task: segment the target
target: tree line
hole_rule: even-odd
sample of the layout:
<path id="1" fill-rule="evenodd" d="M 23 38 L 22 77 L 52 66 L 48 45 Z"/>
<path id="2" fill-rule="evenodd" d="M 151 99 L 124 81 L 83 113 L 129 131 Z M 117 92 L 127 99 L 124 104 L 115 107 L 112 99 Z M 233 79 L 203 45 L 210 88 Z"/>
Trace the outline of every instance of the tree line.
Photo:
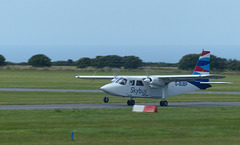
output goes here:
<path id="1" fill-rule="evenodd" d="M 142 66 L 142 61 L 139 57 L 133 56 L 125 56 L 123 57 L 115 55 L 108 55 L 106 56 L 97 56 L 97 57 L 92 59 L 85 57 L 80 59 L 76 61 L 76 64 L 78 68 L 85 68 L 91 66 L 91 67 L 100 68 L 106 67 L 115 68 L 119 68 L 124 67 L 126 69 L 134 69 L 138 68 Z"/>
<path id="2" fill-rule="evenodd" d="M 103 68 L 105 67 L 116 68 L 135 69 L 143 66 L 154 67 L 178 67 L 178 69 L 183 70 L 193 70 L 196 65 L 197 62 L 200 55 L 201 54 L 189 54 L 182 57 L 178 63 L 167 63 L 161 62 L 157 63 L 153 62 L 143 62 L 139 57 L 133 56 L 123 56 L 123 57 L 116 55 L 98 56 L 94 58 L 83 57 L 76 61 L 69 59 L 66 61 L 57 61 L 51 62 L 51 59 L 47 56 L 43 54 L 36 54 L 38 55 L 34 55 L 27 61 L 29 62 L 18 63 L 16 64 L 18 65 L 31 65 L 34 67 L 41 67 L 62 66 L 75 66 L 78 68 L 88 68 L 86 67 Z M 211 55 L 210 66 L 210 70 L 221 71 L 227 70 L 234 71 L 240 71 L 240 61 L 235 59 L 229 59 L 218 57 L 214 55 Z M 6 60 L 4 56 L 0 54 L 0 66 L 8 65 L 12 65 L 17 63 L 5 62 L 7 61 Z"/>
<path id="3" fill-rule="evenodd" d="M 210 69 L 216 71 L 222 71 L 226 70 L 235 71 L 240 71 L 240 61 L 235 59 L 229 59 L 218 57 L 214 55 L 211 55 L 210 58 Z M 194 69 L 199 58 L 200 54 L 189 54 L 182 57 L 178 64 L 178 68 L 182 70 L 192 70 Z"/>
<path id="4" fill-rule="evenodd" d="M 85 68 L 89 67 L 102 68 L 106 67 L 115 68 L 119 68 L 123 67 L 126 69 L 135 69 L 141 67 L 143 64 L 142 60 L 138 57 L 134 56 L 125 56 L 123 57 L 115 55 L 99 56 L 96 57 L 91 59 L 92 58 L 85 57 L 78 59 L 80 60 L 74 61 L 70 59 L 69 59 L 66 61 L 57 61 L 51 62 L 51 59 L 47 56 L 43 54 L 39 54 L 32 56 L 28 61 L 27 63 L 23 62 L 24 63 L 18 63 L 18 65 L 31 65 L 34 67 L 42 67 L 61 66 L 75 66 L 78 68 Z M 0 55 L 0 66 L 9 65 L 13 65 L 17 63 L 7 62 L 5 61 L 5 57 L 2 55 Z"/>

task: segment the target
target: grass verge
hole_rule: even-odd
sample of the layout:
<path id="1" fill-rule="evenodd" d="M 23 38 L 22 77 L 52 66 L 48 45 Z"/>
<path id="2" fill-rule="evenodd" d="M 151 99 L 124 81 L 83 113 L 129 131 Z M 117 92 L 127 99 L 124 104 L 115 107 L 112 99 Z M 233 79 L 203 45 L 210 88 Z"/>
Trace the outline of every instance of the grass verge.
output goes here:
<path id="1" fill-rule="evenodd" d="M 1 70 L 0 73 L 0 87 L 11 88 L 47 88 L 70 89 L 98 89 L 103 85 L 107 83 L 110 83 L 110 80 L 92 80 L 76 79 L 75 76 L 78 75 L 93 75 L 94 73 L 95 72 L 83 71 L 70 71 L 61 70 L 63 71 L 56 70 L 58 71 L 42 70 Z M 240 85 L 240 79 L 239 74 L 229 74 L 228 73 L 227 78 L 219 80 L 211 80 L 214 81 L 222 81 L 233 82 L 233 84 L 221 85 L 213 85 L 213 87 L 207 90 L 212 91 L 239 91 Z M 120 75 L 146 75 L 144 71 L 143 72 L 129 71 L 125 70 L 125 71 L 120 73 Z M 100 71 L 102 72 L 97 72 L 96 75 L 112 75 L 114 74 L 110 71 L 106 72 Z M 156 75 L 177 74 L 175 73 L 159 72 L 160 73 L 156 73 Z M 186 73 L 177 73 L 178 74 L 188 74 Z"/>
<path id="2" fill-rule="evenodd" d="M 1 145 L 9 145 L 13 144 L 18 145 L 52 145 L 79 144 L 96 145 L 129 144 L 133 145 L 150 144 L 181 144 L 179 145 L 193 144 L 198 145 L 207 144 L 239 144 L 240 140 L 240 126 L 239 122 L 240 118 L 239 111 L 240 107 L 211 107 L 211 109 L 204 107 L 188 107 L 184 108 L 164 108 L 158 109 L 159 113 L 133 113 L 130 108 L 124 109 L 88 109 L 78 110 L 74 109 L 70 110 L 62 110 L 58 109 L 54 110 L 31 110 L 33 111 L 16 110 L 0 111 L 0 139 Z M 71 142 L 71 132 L 75 130 L 75 140 Z"/>

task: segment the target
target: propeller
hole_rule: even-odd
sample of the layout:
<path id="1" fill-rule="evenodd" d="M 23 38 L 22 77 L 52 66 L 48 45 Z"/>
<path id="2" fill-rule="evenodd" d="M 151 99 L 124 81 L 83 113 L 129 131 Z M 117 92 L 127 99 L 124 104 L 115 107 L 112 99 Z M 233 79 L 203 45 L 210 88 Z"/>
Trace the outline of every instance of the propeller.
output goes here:
<path id="1" fill-rule="evenodd" d="M 151 84 L 149 83 L 153 80 L 150 78 L 150 75 L 152 71 L 150 67 L 145 67 L 147 68 L 144 68 L 145 73 L 147 76 L 145 80 L 143 81 L 145 82 L 149 84 Z"/>
<path id="2" fill-rule="evenodd" d="M 150 67 L 146 67 L 147 68 L 144 68 L 145 73 L 148 77 L 152 72 L 152 71 Z"/>
<path id="3" fill-rule="evenodd" d="M 96 70 L 93 75 L 94 77 L 95 75 L 96 74 L 98 70 Z M 89 81 L 92 82 L 95 80 L 93 79 L 91 80 Z"/>
<path id="4" fill-rule="evenodd" d="M 112 80 L 113 83 L 117 78 L 121 70 L 118 68 L 112 68 L 113 73 L 114 77 Z"/>
<path id="5" fill-rule="evenodd" d="M 115 78 L 119 75 L 120 71 L 120 69 L 118 68 L 112 68 L 113 74 Z"/>

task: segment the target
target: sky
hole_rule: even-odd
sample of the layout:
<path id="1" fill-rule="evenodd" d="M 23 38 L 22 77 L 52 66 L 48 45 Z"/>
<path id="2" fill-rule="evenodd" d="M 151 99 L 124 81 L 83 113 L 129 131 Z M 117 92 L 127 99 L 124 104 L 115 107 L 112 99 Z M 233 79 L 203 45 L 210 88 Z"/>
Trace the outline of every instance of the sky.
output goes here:
<path id="1" fill-rule="evenodd" d="M 54 61 L 71 59 L 76 60 L 82 57 L 88 57 L 93 58 L 100 55 L 117 55 L 121 56 L 134 55 L 139 57 L 146 62 L 169 62 L 174 63 L 179 61 L 185 54 L 201 53 L 202 49 L 210 50 L 212 54 L 229 59 L 239 59 L 240 49 L 240 0 L 139 0 L 0 0 L 0 52 L 6 59 L 6 61 L 17 62 L 27 62 L 30 57 L 36 54 L 45 54 Z"/>

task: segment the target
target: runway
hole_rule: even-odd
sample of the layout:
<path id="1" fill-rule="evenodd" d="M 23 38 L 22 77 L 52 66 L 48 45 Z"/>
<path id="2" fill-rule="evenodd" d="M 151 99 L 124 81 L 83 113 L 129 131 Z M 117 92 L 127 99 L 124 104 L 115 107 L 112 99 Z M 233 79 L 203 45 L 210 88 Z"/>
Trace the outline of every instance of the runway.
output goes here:
<path id="1" fill-rule="evenodd" d="M 0 91 L 15 91 L 32 92 L 71 92 L 88 93 L 105 93 L 101 90 L 81 89 L 46 89 L 30 88 L 0 88 Z M 236 95 L 240 95 L 240 92 L 232 92 L 216 91 L 195 91 L 197 92 L 187 93 L 190 94 L 221 94 Z"/>
<path id="2" fill-rule="evenodd" d="M 125 103 L 117 103 L 113 104 L 109 103 L 110 104 L 60 104 L 40 105 L 0 105 L 0 110 L 39 110 L 60 109 L 101 109 L 105 108 L 109 109 L 120 108 L 131 108 L 131 106 L 127 106 L 127 104 Z M 89 93 L 102 93 L 104 92 L 100 90 L 80 89 L 48 89 L 28 88 L 0 88 L 0 91 L 13 91 L 34 92 L 75 92 L 84 93 L 82 92 Z M 170 101 L 168 107 L 207 107 L 226 106 L 240 106 L 240 102 L 190 102 L 172 103 Z M 221 94 L 236 95 L 240 95 L 240 92 L 234 92 L 204 91 L 195 91 L 197 92 L 189 93 L 190 94 Z M 159 104 L 155 103 L 140 103 L 135 105 L 145 105 L 156 106 L 160 107 Z"/>
<path id="3" fill-rule="evenodd" d="M 113 103 L 115 104 L 108 103 L 110 104 L 59 104 L 41 105 L 0 105 L 0 110 L 45 110 L 64 109 L 102 109 L 104 108 L 108 109 L 121 108 L 132 108 L 132 106 L 129 106 L 125 103 Z M 224 107 L 229 106 L 227 107 L 234 106 L 240 106 L 240 102 L 190 102 L 172 103 L 170 102 L 168 106 L 169 108 L 172 107 L 213 107 L 222 106 Z M 156 106 L 159 108 L 163 108 L 156 103 L 138 103 L 135 105 L 143 105 Z"/>

